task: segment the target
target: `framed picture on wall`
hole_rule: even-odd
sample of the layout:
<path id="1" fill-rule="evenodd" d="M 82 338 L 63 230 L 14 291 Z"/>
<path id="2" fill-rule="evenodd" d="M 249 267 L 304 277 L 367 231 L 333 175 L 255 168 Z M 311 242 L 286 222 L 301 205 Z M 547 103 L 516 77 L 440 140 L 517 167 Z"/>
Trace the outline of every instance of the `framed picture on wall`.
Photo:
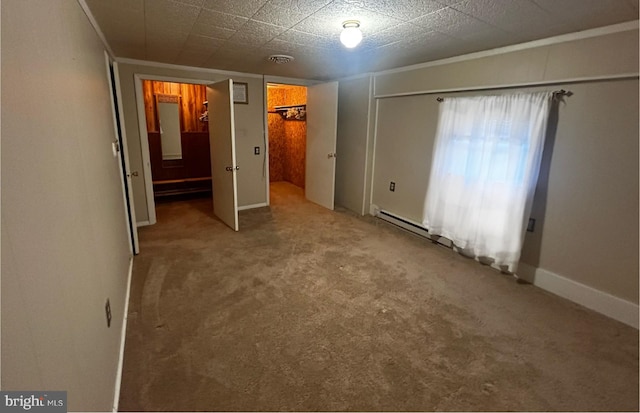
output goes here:
<path id="1" fill-rule="evenodd" d="M 233 99 L 234 103 L 244 104 L 248 104 L 248 84 L 241 82 L 233 82 Z"/>

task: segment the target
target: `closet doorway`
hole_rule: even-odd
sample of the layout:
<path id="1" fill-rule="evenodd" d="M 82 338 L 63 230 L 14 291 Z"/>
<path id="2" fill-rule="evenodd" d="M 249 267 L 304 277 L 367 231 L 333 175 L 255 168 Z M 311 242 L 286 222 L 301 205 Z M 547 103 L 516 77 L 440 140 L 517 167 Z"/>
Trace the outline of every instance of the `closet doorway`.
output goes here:
<path id="1" fill-rule="evenodd" d="M 266 115 L 269 155 L 269 182 L 284 182 L 302 189 L 306 199 L 328 209 L 334 210 L 336 151 L 338 90 L 338 81 L 304 86 L 266 82 Z"/>
<path id="2" fill-rule="evenodd" d="M 206 86 L 198 84 L 180 83 L 151 80 L 142 80 L 148 145 L 153 185 L 153 194 L 155 202 L 167 199 L 174 199 L 178 196 L 192 196 L 196 195 L 211 196 L 211 163 L 210 156 Z"/>
<path id="3" fill-rule="evenodd" d="M 305 190 L 307 131 L 306 113 L 307 95 L 307 86 L 302 86 L 267 83 L 267 109 L 269 162 L 269 183 L 286 182 Z"/>

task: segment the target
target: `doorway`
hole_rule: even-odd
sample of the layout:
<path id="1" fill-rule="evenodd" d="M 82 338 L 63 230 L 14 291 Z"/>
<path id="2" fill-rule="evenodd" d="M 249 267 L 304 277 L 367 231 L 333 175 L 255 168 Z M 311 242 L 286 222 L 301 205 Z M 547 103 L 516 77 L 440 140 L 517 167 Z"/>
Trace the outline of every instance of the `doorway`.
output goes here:
<path id="1" fill-rule="evenodd" d="M 182 197 L 211 196 L 211 163 L 209 153 L 208 111 L 205 85 L 154 80 L 142 80 L 142 86 L 144 101 L 145 115 L 153 188 L 154 201 L 159 202 L 178 199 Z"/>
<path id="2" fill-rule="evenodd" d="M 272 83 L 267 83 L 267 114 L 269 166 L 269 180 L 270 184 L 285 182 L 303 190 L 305 189 L 306 170 L 307 130 L 306 113 L 307 97 L 307 86 L 302 86 Z"/>

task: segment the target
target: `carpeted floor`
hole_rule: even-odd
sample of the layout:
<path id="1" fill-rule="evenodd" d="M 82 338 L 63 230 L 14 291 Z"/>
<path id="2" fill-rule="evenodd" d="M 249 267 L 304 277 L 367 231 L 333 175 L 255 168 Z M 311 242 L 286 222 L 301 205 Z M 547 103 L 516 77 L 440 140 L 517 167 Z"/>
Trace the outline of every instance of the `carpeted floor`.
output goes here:
<path id="1" fill-rule="evenodd" d="M 273 183 L 270 207 L 240 212 L 240 232 L 235 233 L 213 217 L 210 198 L 158 204 L 158 224 L 140 229 L 141 254 L 135 257 L 120 404 L 121 411 L 460 411 L 639 410 L 638 331 L 508 276 L 372 217 L 363 218 L 339 209 L 335 213 L 305 201 L 301 190 L 286 183 Z"/>

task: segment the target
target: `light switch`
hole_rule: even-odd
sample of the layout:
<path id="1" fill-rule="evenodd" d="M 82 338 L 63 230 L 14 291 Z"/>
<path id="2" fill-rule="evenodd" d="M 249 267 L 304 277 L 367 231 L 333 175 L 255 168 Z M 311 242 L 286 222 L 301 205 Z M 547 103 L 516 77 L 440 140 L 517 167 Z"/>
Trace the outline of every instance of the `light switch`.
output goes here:
<path id="1" fill-rule="evenodd" d="M 255 155 L 259 155 L 260 153 L 260 147 L 256 146 L 255 148 L 254 146 L 254 153 Z"/>

